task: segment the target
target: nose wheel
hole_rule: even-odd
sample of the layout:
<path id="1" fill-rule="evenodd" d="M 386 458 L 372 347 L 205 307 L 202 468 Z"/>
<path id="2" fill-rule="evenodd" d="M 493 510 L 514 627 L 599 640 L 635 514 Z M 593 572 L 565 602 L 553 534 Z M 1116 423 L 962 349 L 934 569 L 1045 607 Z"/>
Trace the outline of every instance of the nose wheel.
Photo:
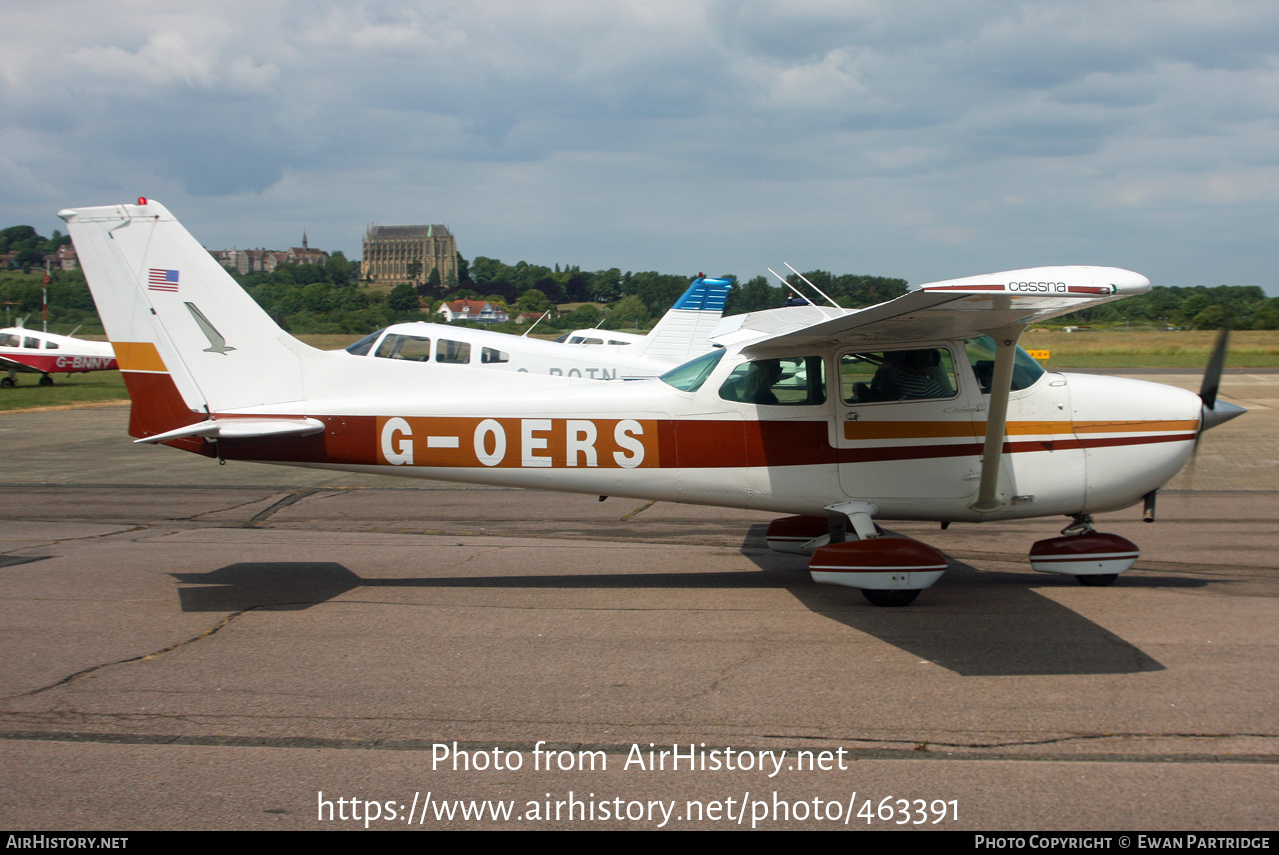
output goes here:
<path id="1" fill-rule="evenodd" d="M 919 589 L 901 590 L 883 590 L 862 588 L 861 592 L 868 601 L 877 607 L 900 607 L 907 606 L 915 600 L 919 593 Z"/>
<path id="2" fill-rule="evenodd" d="M 1109 574 L 1076 575 L 1075 577 L 1080 584 L 1091 587 L 1103 587 L 1111 585 L 1119 578 L 1117 573 Z"/>
<path id="3" fill-rule="evenodd" d="M 1105 587 L 1114 583 L 1119 574 L 1131 568 L 1139 556 L 1139 549 L 1134 543 L 1118 535 L 1095 531 L 1091 517 L 1084 514 L 1074 515 L 1075 522 L 1062 530 L 1062 536 L 1036 542 L 1030 552 L 1031 568 L 1038 572 L 1072 575 L 1083 585 L 1091 587 Z"/>

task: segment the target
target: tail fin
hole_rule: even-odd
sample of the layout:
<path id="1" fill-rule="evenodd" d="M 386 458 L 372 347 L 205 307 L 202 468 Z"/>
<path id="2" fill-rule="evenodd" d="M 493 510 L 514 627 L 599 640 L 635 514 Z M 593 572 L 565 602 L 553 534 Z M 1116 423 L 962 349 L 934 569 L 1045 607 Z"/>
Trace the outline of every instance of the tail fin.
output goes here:
<path id="1" fill-rule="evenodd" d="M 721 318 L 732 283 L 727 279 L 710 279 L 699 276 L 647 336 L 642 352 L 644 356 L 679 364 L 710 349 L 710 336 Z"/>
<path id="2" fill-rule="evenodd" d="M 268 407 L 278 412 L 303 398 L 302 363 L 314 350 L 284 333 L 218 263 L 161 204 L 140 198 L 138 204 L 62 210 L 58 215 L 66 221 L 107 334 L 114 347 L 133 402 L 130 434 L 140 437 L 153 436 L 200 421 L 211 411 Z"/>

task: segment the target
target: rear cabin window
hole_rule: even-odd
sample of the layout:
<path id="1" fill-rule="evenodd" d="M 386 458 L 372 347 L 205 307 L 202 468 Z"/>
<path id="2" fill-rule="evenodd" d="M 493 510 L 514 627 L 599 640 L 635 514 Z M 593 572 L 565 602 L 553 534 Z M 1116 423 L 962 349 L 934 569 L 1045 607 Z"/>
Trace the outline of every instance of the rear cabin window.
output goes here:
<path id="1" fill-rule="evenodd" d="M 720 397 L 730 401 L 775 406 L 795 406 L 823 404 L 826 400 L 826 389 L 823 359 L 815 356 L 755 360 L 737 366 L 718 390 Z"/>
<path id="2" fill-rule="evenodd" d="M 494 348 L 487 347 L 483 347 L 481 353 L 481 360 L 482 364 L 496 364 L 509 362 L 509 356 L 507 353 Z"/>
<path id="3" fill-rule="evenodd" d="M 950 351 L 944 347 L 907 350 L 858 353 L 847 353 L 840 357 L 840 379 L 841 397 L 844 403 L 850 404 L 948 398 L 954 396 L 957 390 L 953 360 Z"/>
<path id="4" fill-rule="evenodd" d="M 441 339 L 437 341 L 436 361 L 440 363 L 465 364 L 469 363 L 471 347 L 470 343 Z"/>

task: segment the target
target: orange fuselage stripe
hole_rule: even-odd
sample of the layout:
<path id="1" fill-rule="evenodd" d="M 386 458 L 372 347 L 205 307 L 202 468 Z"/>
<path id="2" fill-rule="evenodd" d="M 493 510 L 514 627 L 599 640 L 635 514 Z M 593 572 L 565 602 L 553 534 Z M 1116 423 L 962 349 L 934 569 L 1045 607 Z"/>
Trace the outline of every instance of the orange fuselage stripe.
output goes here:
<path id="1" fill-rule="evenodd" d="M 885 440 L 939 438 L 978 438 L 983 436 L 987 425 L 983 421 L 845 421 L 843 431 L 845 440 Z M 1132 420 L 1128 421 L 1092 421 L 1080 422 L 1058 421 L 1016 421 L 1007 423 L 1005 436 L 1058 435 L 1071 435 L 1089 433 L 1124 433 L 1198 430 L 1198 422 L 1194 420 Z"/>

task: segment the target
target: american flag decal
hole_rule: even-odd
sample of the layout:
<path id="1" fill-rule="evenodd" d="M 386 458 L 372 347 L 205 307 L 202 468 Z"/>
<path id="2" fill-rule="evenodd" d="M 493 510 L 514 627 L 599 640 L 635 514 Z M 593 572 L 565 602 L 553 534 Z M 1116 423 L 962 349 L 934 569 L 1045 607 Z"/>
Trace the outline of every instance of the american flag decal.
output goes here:
<path id="1" fill-rule="evenodd" d="M 148 288 L 152 290 L 174 292 L 179 291 L 179 271 L 171 269 L 157 269 L 153 268 L 149 270 Z"/>

